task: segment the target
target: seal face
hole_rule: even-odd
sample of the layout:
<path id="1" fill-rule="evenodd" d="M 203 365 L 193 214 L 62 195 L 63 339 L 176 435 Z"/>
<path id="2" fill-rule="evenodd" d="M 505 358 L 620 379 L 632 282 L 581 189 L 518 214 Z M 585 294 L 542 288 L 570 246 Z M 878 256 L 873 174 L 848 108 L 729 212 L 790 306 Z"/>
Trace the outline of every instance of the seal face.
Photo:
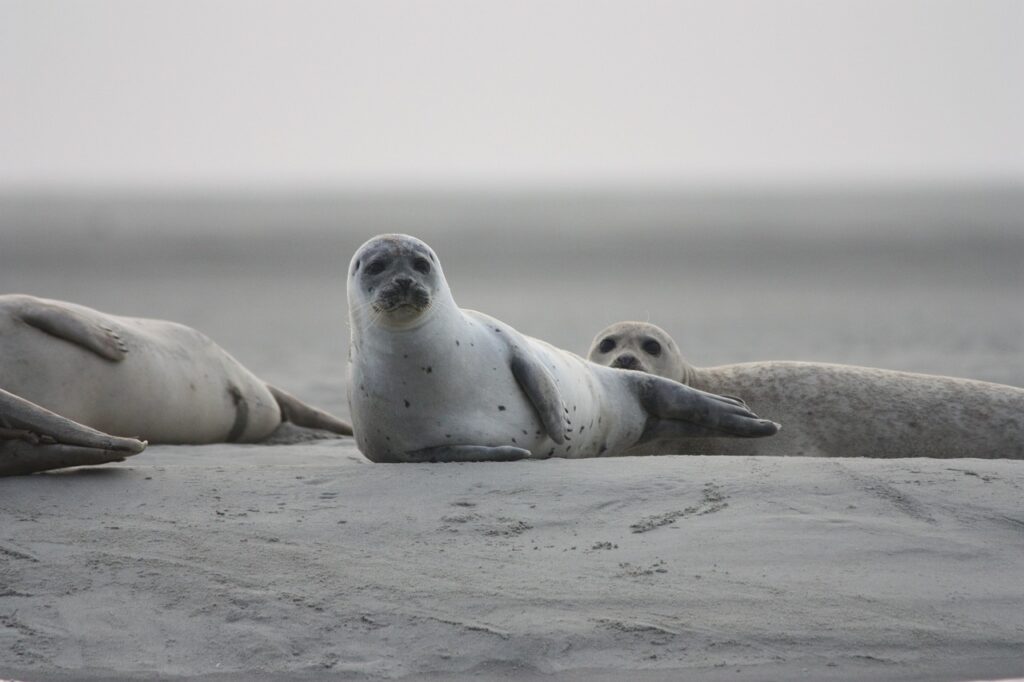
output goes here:
<path id="1" fill-rule="evenodd" d="M 438 290 L 439 281 L 443 279 L 436 270 L 437 260 L 431 249 L 421 242 L 416 243 L 392 237 L 381 239 L 368 248 L 364 248 L 352 263 L 352 277 L 356 285 L 362 289 L 370 310 L 374 313 L 374 319 L 362 321 L 397 329 L 406 328 L 413 324 L 429 311 L 432 300 Z M 355 310 L 352 315 L 361 315 L 365 310 Z"/>
<path id="2" fill-rule="evenodd" d="M 775 438 L 757 441 L 706 439 L 694 445 L 707 454 L 844 457 L 990 457 L 1024 459 L 1024 389 L 972 380 L 835 364 L 779 361 L 745 363 L 715 367 L 695 367 L 684 360 L 677 345 L 664 330 L 645 322 L 617 322 L 596 335 L 587 354 L 591 361 L 609 367 L 629 368 L 675 380 L 706 392 L 741 396 L 752 407 L 782 421 L 787 427 Z M 662 353 L 652 353 L 654 340 L 658 342 Z"/>
<path id="3" fill-rule="evenodd" d="M 489 461 L 551 456 L 572 457 L 639 453 L 652 442 L 675 439 L 676 444 L 696 435 L 766 436 L 775 433 L 777 425 L 754 415 L 738 401 L 711 395 L 637 372 L 625 373 L 603 368 L 530 337 L 485 314 L 457 308 L 436 253 L 422 241 L 405 235 L 383 235 L 369 240 L 354 253 L 349 270 L 348 294 L 351 334 L 348 390 L 357 444 L 370 460 L 385 462 L 422 461 Z"/>
<path id="4" fill-rule="evenodd" d="M 672 337 L 660 327 L 646 323 L 621 322 L 612 325 L 597 335 L 591 345 L 588 357 L 593 362 L 614 368 L 635 370 L 680 381 L 684 374 L 682 356 Z"/>

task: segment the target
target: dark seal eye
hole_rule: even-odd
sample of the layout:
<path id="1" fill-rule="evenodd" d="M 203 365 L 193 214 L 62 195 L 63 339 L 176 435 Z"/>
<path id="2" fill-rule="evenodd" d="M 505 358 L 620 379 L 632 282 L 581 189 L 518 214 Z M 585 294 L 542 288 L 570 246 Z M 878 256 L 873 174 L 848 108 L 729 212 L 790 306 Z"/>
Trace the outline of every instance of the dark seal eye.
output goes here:
<path id="1" fill-rule="evenodd" d="M 657 340 L 650 339 L 645 341 L 642 347 L 645 352 L 653 356 L 657 356 L 661 354 L 662 349 L 661 345 Z"/>
<path id="2" fill-rule="evenodd" d="M 431 266 L 429 262 L 424 258 L 420 257 L 421 258 L 416 258 L 413 264 L 413 268 L 417 271 L 423 274 L 427 274 L 431 271 Z"/>
<path id="3" fill-rule="evenodd" d="M 613 350 L 617 346 L 614 340 L 610 338 L 606 338 L 601 341 L 599 348 L 600 353 L 607 353 Z"/>
<path id="4" fill-rule="evenodd" d="M 366 268 L 364 272 L 369 275 L 376 275 L 382 273 L 386 267 L 386 263 L 382 260 L 378 260 L 369 264 Z"/>

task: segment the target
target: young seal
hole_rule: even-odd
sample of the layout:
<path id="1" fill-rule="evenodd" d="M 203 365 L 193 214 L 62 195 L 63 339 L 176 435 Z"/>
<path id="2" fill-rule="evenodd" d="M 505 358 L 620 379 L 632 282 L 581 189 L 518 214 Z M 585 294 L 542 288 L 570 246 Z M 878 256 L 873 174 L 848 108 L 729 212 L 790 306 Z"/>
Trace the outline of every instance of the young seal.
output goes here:
<path id="1" fill-rule="evenodd" d="M 0 476 L 22 475 L 52 469 L 116 462 L 140 452 L 146 447 L 146 443 L 135 439 L 114 437 L 94 430 L 55 414 L 0 388 Z"/>
<path id="2" fill-rule="evenodd" d="M 359 449 L 374 462 L 487 461 L 553 457 L 580 457 L 679 452 L 692 436 L 772 436 L 779 425 L 756 417 L 741 402 L 704 393 L 658 377 L 616 371 L 594 365 L 577 356 L 521 334 L 509 326 L 486 315 L 457 308 L 435 252 L 422 241 L 406 235 L 381 235 L 368 241 L 354 254 L 349 268 L 348 297 L 351 327 L 349 401 Z"/>
<path id="3" fill-rule="evenodd" d="M 706 454 L 839 457 L 1024 458 L 1024 389 L 981 381 L 834 364 L 799 362 L 758 362 L 701 368 L 686 363 L 673 339 L 658 326 L 640 322 L 618 322 L 597 334 L 587 356 L 601 365 L 644 372 L 676 380 L 704 391 L 740 395 L 753 409 L 779 419 L 786 427 L 777 437 L 763 441 L 701 440 L 694 451 Z"/>
<path id="4" fill-rule="evenodd" d="M 76 304 L 21 295 L 0 295 L 0 384 L 5 390 L 71 420 L 114 435 L 138 437 L 154 443 L 196 444 L 218 442 L 255 442 L 266 438 L 286 420 L 300 426 L 351 435 L 351 426 L 263 382 L 202 333 L 182 325 L 166 321 L 113 316 Z"/>

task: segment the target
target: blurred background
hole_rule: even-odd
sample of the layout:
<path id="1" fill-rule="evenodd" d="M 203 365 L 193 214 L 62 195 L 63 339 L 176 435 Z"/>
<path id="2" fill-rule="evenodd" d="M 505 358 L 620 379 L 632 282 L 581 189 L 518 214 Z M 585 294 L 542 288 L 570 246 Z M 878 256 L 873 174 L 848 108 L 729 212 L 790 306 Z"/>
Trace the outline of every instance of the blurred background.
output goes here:
<path id="1" fill-rule="evenodd" d="M 1024 384 L 1024 1 L 489 1 L 485 0 L 288 2 L 0 0 L 0 290 L 73 300 L 114 313 L 169 318 L 203 329 L 264 378 L 346 414 L 343 386 L 347 348 L 345 268 L 358 243 L 379 232 L 403 231 L 425 238 L 439 253 L 458 303 L 496 315 L 523 331 L 582 354 L 598 330 L 619 319 L 645 319 L 665 327 L 698 366 L 770 358 L 845 362 Z"/>

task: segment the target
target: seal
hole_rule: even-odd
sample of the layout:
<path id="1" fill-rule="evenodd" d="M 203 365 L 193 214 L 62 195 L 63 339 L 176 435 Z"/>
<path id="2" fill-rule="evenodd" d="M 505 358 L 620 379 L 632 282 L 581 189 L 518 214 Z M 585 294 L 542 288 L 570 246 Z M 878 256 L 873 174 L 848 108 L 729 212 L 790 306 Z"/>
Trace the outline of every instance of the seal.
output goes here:
<path id="1" fill-rule="evenodd" d="M 642 322 L 618 322 L 597 334 L 588 353 L 589 360 L 608 367 L 640 371 L 676 380 L 701 390 L 741 396 L 754 410 L 763 411 L 787 426 L 776 438 L 760 441 L 732 441 L 705 439 L 695 443 L 697 453 L 723 455 L 746 455 L 895 458 L 899 457 L 1024 459 L 1024 389 L 974 380 L 836 364 L 777 361 L 748 363 L 702 368 L 687 363 L 670 335 L 655 325 Z"/>
<path id="2" fill-rule="evenodd" d="M 22 475 L 46 470 L 77 466 L 85 466 L 120 461 L 145 449 L 146 443 L 135 439 L 110 436 L 60 416 L 0 388 L 0 476 Z"/>
<path id="3" fill-rule="evenodd" d="M 636 372 L 624 373 L 590 363 L 578 356 L 522 334 L 486 314 L 457 308 L 435 252 L 424 242 L 406 235 L 381 235 L 366 242 L 353 254 L 348 275 L 348 298 L 351 333 L 348 392 L 357 445 L 374 462 L 489 461 L 555 457 L 581 457 L 664 453 L 683 446 L 693 436 L 769 437 L 779 429 L 776 423 L 758 418 L 739 401 L 713 395 L 661 378 Z"/>
<path id="4" fill-rule="evenodd" d="M 0 384 L 6 391 L 68 419 L 109 434 L 141 438 L 153 443 L 194 444 L 221 442 L 255 442 L 267 438 L 284 422 L 351 436 L 350 425 L 260 380 L 207 336 L 189 327 L 168 321 L 114 316 L 76 304 L 21 295 L 0 295 Z"/>

